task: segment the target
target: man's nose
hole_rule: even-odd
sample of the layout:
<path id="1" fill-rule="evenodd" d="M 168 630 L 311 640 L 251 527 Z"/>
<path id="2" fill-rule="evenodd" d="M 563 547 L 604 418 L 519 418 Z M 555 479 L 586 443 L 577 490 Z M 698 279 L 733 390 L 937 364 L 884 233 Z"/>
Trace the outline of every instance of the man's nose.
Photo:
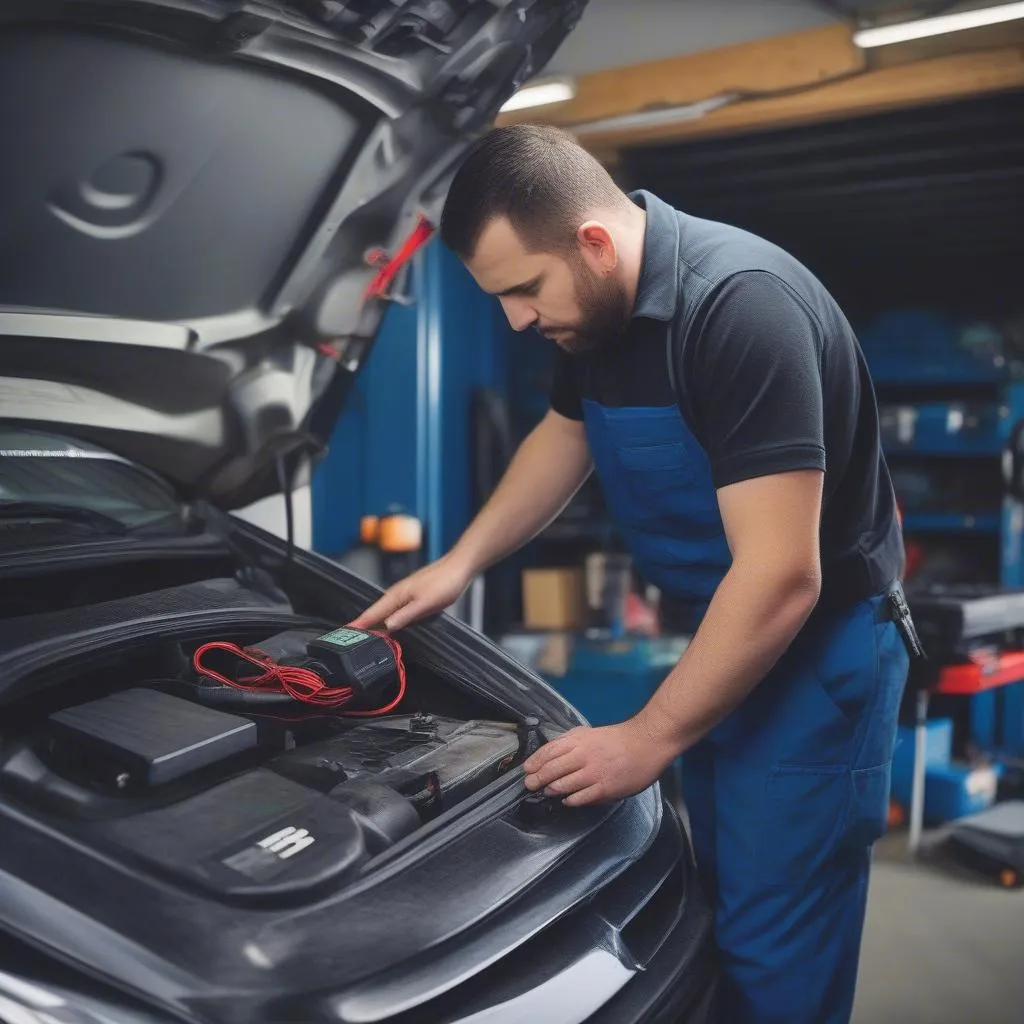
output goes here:
<path id="1" fill-rule="evenodd" d="M 535 310 L 526 302 L 512 298 L 505 297 L 500 300 L 503 308 L 512 329 L 518 332 L 526 330 L 537 322 L 538 316 Z"/>

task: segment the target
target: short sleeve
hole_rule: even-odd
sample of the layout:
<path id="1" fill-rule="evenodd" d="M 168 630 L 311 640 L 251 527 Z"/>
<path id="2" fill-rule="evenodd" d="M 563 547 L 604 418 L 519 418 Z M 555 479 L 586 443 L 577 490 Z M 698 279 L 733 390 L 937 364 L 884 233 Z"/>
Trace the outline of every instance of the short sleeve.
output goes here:
<path id="1" fill-rule="evenodd" d="M 821 360 L 822 336 L 818 321 L 785 282 L 768 272 L 748 271 L 731 277 L 716 291 L 696 337 L 691 337 L 679 355 L 685 389 L 690 399 L 696 430 L 708 453 L 716 489 L 757 477 L 798 470 L 826 468 Z"/>
<path id="2" fill-rule="evenodd" d="M 561 350 L 557 350 L 555 358 L 554 373 L 550 395 L 551 408 L 564 417 L 575 420 L 583 420 L 582 398 L 578 382 L 576 358 Z"/>

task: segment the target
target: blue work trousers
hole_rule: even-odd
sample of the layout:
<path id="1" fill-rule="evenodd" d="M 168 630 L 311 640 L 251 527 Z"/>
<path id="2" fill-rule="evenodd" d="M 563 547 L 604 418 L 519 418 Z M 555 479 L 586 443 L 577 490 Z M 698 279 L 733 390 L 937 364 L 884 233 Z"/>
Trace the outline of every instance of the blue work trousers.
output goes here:
<path id="1" fill-rule="evenodd" d="M 817 613 L 780 662 L 741 707 L 684 757 L 682 779 L 700 879 L 715 906 L 716 934 L 724 970 L 720 1019 L 725 1024 L 845 1024 L 851 1017 L 865 913 L 872 845 L 886 830 L 892 760 L 900 702 L 908 671 L 908 654 L 894 624 L 881 620 L 882 596 L 837 615 Z"/>

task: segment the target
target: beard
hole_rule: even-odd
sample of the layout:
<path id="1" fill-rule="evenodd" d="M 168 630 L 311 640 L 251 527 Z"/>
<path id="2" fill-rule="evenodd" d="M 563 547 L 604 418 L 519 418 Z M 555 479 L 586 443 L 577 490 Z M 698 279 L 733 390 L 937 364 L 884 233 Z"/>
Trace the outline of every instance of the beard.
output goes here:
<path id="1" fill-rule="evenodd" d="M 624 286 L 618 280 L 605 280 L 595 275 L 581 259 L 573 262 L 573 274 L 581 315 L 576 324 L 551 329 L 544 334 L 569 354 L 578 355 L 599 351 L 608 348 L 624 335 L 629 318 L 629 310 Z"/>

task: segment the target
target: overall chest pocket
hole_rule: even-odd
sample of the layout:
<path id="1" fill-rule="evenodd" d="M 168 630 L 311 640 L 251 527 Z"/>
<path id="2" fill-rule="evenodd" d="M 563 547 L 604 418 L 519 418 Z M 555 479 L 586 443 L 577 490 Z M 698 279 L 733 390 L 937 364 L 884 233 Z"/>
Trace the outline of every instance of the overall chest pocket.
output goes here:
<path id="1" fill-rule="evenodd" d="M 662 441 L 640 444 L 632 444 L 619 447 L 618 458 L 622 474 L 623 495 L 631 507 L 630 517 L 634 523 L 660 533 L 679 525 L 681 519 L 688 518 L 697 488 L 696 473 L 686 445 L 680 441 Z"/>
<path id="2" fill-rule="evenodd" d="M 694 468 L 685 444 L 679 440 L 666 440 L 640 444 L 622 445 L 618 452 L 619 460 L 628 477 L 635 478 L 635 482 L 642 487 L 653 487 L 659 489 L 671 489 L 693 484 Z"/>

